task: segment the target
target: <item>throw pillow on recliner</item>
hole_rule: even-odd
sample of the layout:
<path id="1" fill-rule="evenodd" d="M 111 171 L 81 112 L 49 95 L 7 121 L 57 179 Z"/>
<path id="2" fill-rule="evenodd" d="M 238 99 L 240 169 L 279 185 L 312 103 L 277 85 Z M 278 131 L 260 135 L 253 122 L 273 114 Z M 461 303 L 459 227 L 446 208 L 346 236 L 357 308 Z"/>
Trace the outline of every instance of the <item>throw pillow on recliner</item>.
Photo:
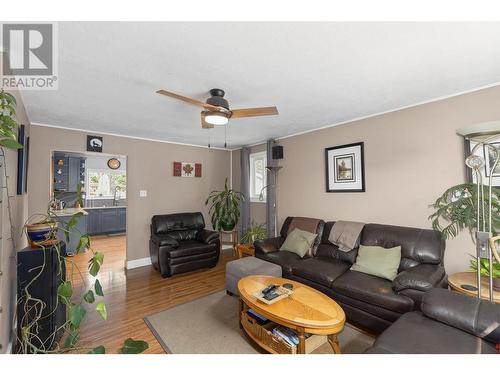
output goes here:
<path id="1" fill-rule="evenodd" d="M 392 281 L 397 275 L 401 257 L 401 246 L 390 248 L 385 248 L 378 246 L 370 246 L 360 245 L 355 263 L 350 269 L 354 271 L 360 272 L 379 277 Z"/>
<path id="2" fill-rule="evenodd" d="M 288 234 L 285 240 L 280 249 L 280 251 L 287 251 L 295 253 L 302 258 L 309 252 L 316 238 L 317 234 L 301 230 L 302 229 L 295 228 L 292 232 Z"/>

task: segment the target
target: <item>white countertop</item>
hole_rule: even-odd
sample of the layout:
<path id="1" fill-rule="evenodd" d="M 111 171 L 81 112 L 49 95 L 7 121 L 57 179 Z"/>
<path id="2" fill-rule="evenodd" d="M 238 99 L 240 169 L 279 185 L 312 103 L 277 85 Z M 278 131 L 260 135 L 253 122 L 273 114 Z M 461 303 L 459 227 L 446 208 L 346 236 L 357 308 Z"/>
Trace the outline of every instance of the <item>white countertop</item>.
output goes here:
<path id="1" fill-rule="evenodd" d="M 88 210 L 101 209 L 106 209 L 121 208 L 125 208 L 128 206 L 124 206 L 123 205 L 119 206 L 109 206 L 93 207 L 85 207 L 84 210 Z"/>
<path id="2" fill-rule="evenodd" d="M 88 213 L 84 210 L 80 208 L 64 208 L 66 209 L 58 210 L 54 210 L 52 211 L 55 215 L 63 217 L 64 216 L 72 216 L 77 213 L 82 211 L 83 215 L 88 215 Z"/>

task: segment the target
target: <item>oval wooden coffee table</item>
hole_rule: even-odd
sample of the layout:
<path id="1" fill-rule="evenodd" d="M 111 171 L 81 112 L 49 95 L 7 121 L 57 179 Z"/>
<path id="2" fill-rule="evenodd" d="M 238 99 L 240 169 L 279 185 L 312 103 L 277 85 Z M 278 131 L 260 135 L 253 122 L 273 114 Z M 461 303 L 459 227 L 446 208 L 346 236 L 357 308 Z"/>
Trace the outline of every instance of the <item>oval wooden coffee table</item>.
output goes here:
<path id="1" fill-rule="evenodd" d="M 340 348 L 337 336 L 344 328 L 345 320 L 345 314 L 341 307 L 333 300 L 324 294 L 299 282 L 277 277 L 255 275 L 242 278 L 238 283 L 240 316 L 249 308 L 268 319 L 276 323 L 292 329 L 298 333 L 299 341 L 297 353 L 301 354 L 305 353 L 305 334 L 311 334 L 328 336 L 328 341 L 335 353 L 340 354 Z M 270 284 L 282 285 L 287 282 L 293 285 L 293 295 L 269 305 L 258 300 L 255 295 Z M 250 331 L 246 333 L 263 348 L 269 351 Z M 241 325 L 241 319 L 240 326 L 246 331 L 245 327 Z"/>

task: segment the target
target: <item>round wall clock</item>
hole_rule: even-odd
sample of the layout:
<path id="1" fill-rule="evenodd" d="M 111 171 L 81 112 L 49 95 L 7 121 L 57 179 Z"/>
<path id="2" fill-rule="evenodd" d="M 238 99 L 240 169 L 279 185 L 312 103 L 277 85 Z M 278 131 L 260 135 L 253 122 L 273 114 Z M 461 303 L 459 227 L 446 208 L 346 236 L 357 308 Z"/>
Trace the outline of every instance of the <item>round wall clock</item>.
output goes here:
<path id="1" fill-rule="evenodd" d="M 109 168 L 115 170 L 121 167 L 121 163 L 118 159 L 114 158 L 112 158 L 108 160 L 107 164 Z"/>

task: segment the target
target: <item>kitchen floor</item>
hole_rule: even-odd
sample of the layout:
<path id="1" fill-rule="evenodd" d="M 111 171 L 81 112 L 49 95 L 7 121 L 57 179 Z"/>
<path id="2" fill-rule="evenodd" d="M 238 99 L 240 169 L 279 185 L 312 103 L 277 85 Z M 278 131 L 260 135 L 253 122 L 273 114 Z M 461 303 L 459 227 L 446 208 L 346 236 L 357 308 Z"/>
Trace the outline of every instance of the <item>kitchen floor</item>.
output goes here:
<path id="1" fill-rule="evenodd" d="M 91 236 L 91 246 L 94 251 L 98 251 L 104 253 L 104 260 L 103 269 L 107 272 L 113 271 L 123 273 L 125 265 L 126 255 L 126 235 L 114 235 L 110 236 L 106 235 L 100 236 Z M 88 262 L 92 256 L 92 252 L 90 251 L 85 252 L 87 253 L 79 254 L 71 258 L 71 259 L 81 272 L 87 271 Z"/>

